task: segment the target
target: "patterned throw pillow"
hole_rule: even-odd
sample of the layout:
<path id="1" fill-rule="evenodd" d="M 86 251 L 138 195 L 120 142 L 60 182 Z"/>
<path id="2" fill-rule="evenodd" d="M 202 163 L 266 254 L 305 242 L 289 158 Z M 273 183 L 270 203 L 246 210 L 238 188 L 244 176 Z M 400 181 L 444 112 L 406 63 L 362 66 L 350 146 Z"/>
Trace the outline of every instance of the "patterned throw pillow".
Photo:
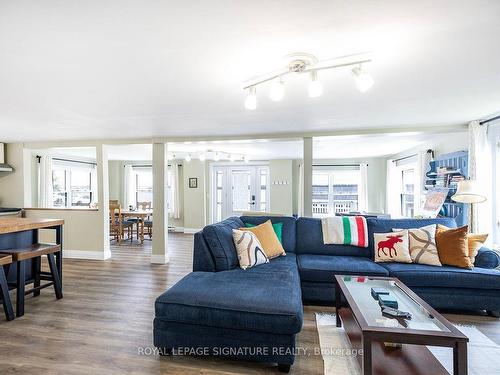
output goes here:
<path id="1" fill-rule="evenodd" d="M 240 268 L 245 269 L 261 264 L 268 263 L 269 259 L 264 252 L 262 246 L 254 233 L 247 231 L 233 229 L 233 238 L 237 252 Z"/>
<path id="2" fill-rule="evenodd" d="M 412 263 L 412 260 L 409 253 L 408 231 L 406 230 L 389 233 L 374 233 L 375 257 L 375 262 L 389 262 Z"/>
<path id="3" fill-rule="evenodd" d="M 436 224 L 429 225 L 419 228 L 414 228 L 408 229 L 409 243 L 409 249 L 411 258 L 414 263 L 424 264 L 438 266 L 442 266 L 440 261 L 435 238 L 436 230 Z M 403 230 L 401 229 L 393 229 L 394 232 Z"/>

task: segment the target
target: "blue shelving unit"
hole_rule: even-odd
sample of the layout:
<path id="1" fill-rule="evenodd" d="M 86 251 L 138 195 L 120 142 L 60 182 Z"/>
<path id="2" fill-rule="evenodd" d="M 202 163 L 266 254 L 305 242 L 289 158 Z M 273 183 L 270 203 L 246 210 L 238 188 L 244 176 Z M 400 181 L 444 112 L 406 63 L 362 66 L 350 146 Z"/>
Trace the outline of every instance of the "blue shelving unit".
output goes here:
<path id="1" fill-rule="evenodd" d="M 459 171 L 465 178 L 469 178 L 468 163 L 468 151 L 459 151 L 441 155 L 432 161 L 430 163 L 431 171 L 427 174 L 435 173 L 439 167 L 447 167 Z M 468 215 L 469 205 L 452 201 L 450 197 L 455 193 L 455 189 L 451 189 L 443 206 L 441 214 L 442 216 L 454 218 L 458 226 L 462 226 L 468 224 Z"/>

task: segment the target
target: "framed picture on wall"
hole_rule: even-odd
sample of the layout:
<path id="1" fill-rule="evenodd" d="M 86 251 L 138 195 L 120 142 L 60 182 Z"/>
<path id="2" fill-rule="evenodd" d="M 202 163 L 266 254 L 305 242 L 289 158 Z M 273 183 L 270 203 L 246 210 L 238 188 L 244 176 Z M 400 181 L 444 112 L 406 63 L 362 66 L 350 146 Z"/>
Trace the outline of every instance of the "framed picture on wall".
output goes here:
<path id="1" fill-rule="evenodd" d="M 189 188 L 196 188 L 198 187 L 197 180 L 199 179 L 195 178 L 189 178 Z"/>

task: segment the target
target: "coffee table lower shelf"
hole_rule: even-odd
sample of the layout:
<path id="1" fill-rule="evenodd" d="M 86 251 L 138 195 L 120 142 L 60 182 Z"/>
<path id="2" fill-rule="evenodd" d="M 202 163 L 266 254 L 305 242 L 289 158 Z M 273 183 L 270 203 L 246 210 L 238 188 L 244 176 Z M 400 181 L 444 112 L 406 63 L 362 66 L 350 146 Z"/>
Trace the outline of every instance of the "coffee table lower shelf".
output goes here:
<path id="1" fill-rule="evenodd" d="M 392 375 L 396 374 L 415 375 L 449 375 L 448 372 L 426 346 L 418 345 L 403 344 L 403 348 L 386 348 L 382 342 L 372 342 L 372 375 Z M 363 346 L 361 340 L 362 336 L 361 331 L 354 318 L 352 312 L 349 308 L 343 307 L 340 311 L 340 315 L 342 319 L 343 326 L 351 343 L 352 348 L 359 349 Z M 363 356 L 357 356 L 361 369 L 362 367 Z"/>

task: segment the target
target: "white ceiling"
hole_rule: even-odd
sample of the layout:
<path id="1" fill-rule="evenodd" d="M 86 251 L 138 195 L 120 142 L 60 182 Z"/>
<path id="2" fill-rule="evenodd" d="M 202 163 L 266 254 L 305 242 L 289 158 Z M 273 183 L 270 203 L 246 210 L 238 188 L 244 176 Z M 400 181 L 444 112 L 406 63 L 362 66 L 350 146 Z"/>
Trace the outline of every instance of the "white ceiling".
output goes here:
<path id="1" fill-rule="evenodd" d="M 347 0 L 299 1 L 237 0 L 203 1 L 102 0 L 98 1 L 0 1 L 0 137 L 2 141 L 27 141 L 200 135 L 207 136 L 366 128 L 429 126 L 456 124 L 483 117 L 500 109 L 500 51 L 498 39 L 500 32 L 500 0 L 353 1 Z M 278 103 L 271 102 L 263 90 L 258 90 L 259 108 L 253 112 L 243 109 L 244 94 L 240 84 L 251 77 L 281 67 L 282 56 L 295 51 L 310 52 L 322 59 L 369 50 L 374 51 L 374 62 L 368 67 L 376 83 L 370 92 L 362 94 L 355 89 L 348 70 L 328 71 L 319 74 L 326 90 L 322 98 L 307 98 L 307 77 L 298 76 L 288 79 L 285 99 Z"/>
<path id="2" fill-rule="evenodd" d="M 377 157 L 393 155 L 412 148 L 429 144 L 438 137 L 440 139 L 446 135 L 424 133 L 407 133 L 321 137 L 314 137 L 313 142 L 313 158 L 318 159 L 340 159 Z M 195 142 L 169 143 L 168 148 L 169 154 L 180 160 L 190 153 L 193 159 L 199 158 L 200 154 L 208 155 L 209 160 L 218 151 L 222 160 L 228 159 L 230 153 L 241 158 L 244 154 L 251 160 L 292 159 L 302 159 L 302 140 L 237 140 L 231 141 Z M 107 145 L 109 160 L 140 161 L 150 161 L 152 157 L 152 144 L 131 144 L 129 145 Z M 53 154 L 75 157 L 95 159 L 96 152 L 94 147 L 52 148 Z"/>

